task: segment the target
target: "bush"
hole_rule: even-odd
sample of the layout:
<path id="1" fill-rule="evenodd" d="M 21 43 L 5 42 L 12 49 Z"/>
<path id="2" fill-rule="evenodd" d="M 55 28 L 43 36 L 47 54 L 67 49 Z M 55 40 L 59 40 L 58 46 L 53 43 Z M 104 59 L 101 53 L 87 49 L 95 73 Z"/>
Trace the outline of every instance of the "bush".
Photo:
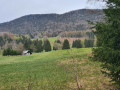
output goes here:
<path id="1" fill-rule="evenodd" d="M 62 45 L 60 40 L 55 40 L 55 41 L 53 45 L 53 50 L 62 50 Z"/>
<path id="2" fill-rule="evenodd" d="M 21 53 L 12 49 L 8 48 L 3 51 L 3 56 L 11 56 L 9 55 L 13 56 L 16 55 L 21 55 Z"/>
<path id="3" fill-rule="evenodd" d="M 53 50 L 62 50 L 62 44 L 58 43 L 54 43 L 53 48 Z"/>

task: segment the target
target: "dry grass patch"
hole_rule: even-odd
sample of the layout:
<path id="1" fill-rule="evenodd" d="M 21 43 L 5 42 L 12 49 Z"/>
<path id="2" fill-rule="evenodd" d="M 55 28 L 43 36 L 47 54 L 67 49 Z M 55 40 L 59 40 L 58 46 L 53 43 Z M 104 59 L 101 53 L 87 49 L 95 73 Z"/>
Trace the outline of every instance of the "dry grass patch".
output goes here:
<path id="1" fill-rule="evenodd" d="M 77 85 L 75 81 L 74 79 L 75 67 L 77 68 L 77 72 L 76 70 L 78 76 L 78 80 L 79 84 L 82 88 L 82 90 L 115 90 L 115 87 L 111 81 L 110 83 L 111 79 L 109 78 L 104 76 L 101 72 L 101 70 L 102 70 L 100 66 L 102 64 L 99 62 L 95 62 L 87 59 L 81 58 L 83 59 L 76 59 L 78 58 L 74 59 L 74 64 L 72 59 L 68 60 L 61 61 L 60 65 L 61 64 L 62 66 L 62 64 L 67 66 L 66 70 L 69 72 L 73 73 L 73 79 L 74 81 L 73 81 L 68 84 L 70 88 L 77 90 Z"/>

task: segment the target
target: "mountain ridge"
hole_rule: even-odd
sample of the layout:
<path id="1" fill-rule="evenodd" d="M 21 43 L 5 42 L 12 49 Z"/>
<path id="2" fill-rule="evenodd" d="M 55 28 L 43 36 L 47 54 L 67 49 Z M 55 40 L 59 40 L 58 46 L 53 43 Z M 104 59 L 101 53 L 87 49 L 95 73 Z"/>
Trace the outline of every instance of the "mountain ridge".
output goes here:
<path id="1" fill-rule="evenodd" d="M 26 15 L 21 17 L 8 22 L 2 23 L 0 23 L 0 32 L 10 32 L 19 34 L 34 33 L 49 31 L 72 31 L 85 30 L 89 29 L 89 24 L 88 26 L 87 20 L 95 22 L 100 21 L 101 21 L 104 16 L 104 14 L 102 10 L 98 9 L 78 9 L 80 10 L 76 10 L 64 13 L 65 14 L 54 14 L 56 13 L 48 14 L 34 14 Z"/>

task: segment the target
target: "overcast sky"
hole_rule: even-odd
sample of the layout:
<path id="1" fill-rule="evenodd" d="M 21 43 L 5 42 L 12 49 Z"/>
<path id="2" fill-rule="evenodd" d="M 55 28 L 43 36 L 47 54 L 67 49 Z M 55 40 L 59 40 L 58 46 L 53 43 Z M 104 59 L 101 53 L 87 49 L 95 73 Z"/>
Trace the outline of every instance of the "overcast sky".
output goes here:
<path id="1" fill-rule="evenodd" d="M 93 4 L 90 5 L 90 2 L 88 5 L 87 0 L 0 0 L 0 23 L 6 22 L 22 16 L 30 14 L 39 14 L 54 13 L 62 14 L 63 13 L 74 10 L 86 8 L 102 8 L 99 5 Z"/>

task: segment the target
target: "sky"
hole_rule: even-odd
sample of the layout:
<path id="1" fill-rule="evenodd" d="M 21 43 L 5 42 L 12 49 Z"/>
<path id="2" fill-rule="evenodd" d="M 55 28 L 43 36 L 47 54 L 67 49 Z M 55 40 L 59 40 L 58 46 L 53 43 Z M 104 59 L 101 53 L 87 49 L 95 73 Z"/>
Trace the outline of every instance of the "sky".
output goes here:
<path id="1" fill-rule="evenodd" d="M 50 13 L 48 14 L 53 13 L 62 14 L 66 12 L 73 11 L 71 10 L 83 9 L 87 8 L 90 9 L 101 8 L 100 3 L 99 5 L 91 2 L 92 3 L 88 3 L 88 0 L 0 0 L 0 23 L 7 22 L 14 19 L 18 18 L 25 15 L 34 14 L 46 14 Z"/>

